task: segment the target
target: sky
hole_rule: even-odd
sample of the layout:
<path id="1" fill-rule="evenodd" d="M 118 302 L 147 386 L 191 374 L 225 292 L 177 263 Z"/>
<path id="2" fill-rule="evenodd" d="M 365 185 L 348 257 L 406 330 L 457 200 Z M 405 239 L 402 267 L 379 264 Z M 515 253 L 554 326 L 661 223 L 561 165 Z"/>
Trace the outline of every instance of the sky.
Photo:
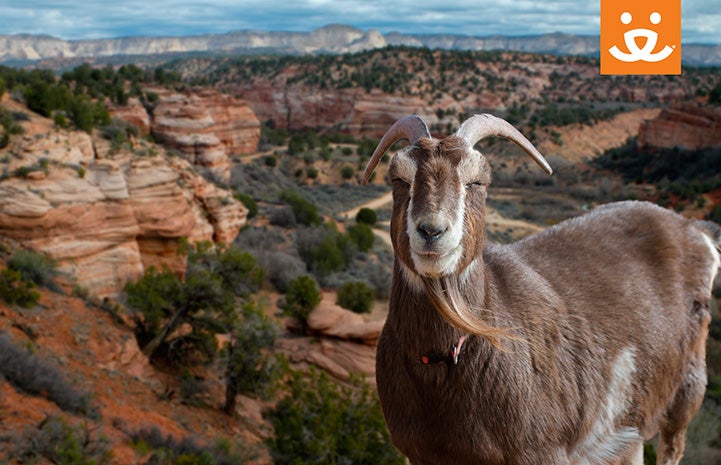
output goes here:
<path id="1" fill-rule="evenodd" d="M 450 33 L 477 36 L 498 35 L 522 35 L 561 32 L 572 34 L 599 35 L 599 0 L 384 0 L 315 0 L 293 1 L 255 0 L 81 0 L 67 1 L 45 0 L 1 0 L 0 5 L 0 35 L 21 33 L 44 34 L 68 40 L 107 38 L 130 36 L 187 36 L 247 29 L 271 31 L 310 31 L 329 24 L 346 24 L 363 30 L 376 29 L 383 33 L 396 31 L 406 33 Z M 721 44 L 721 0 L 682 0 L 683 42 Z"/>

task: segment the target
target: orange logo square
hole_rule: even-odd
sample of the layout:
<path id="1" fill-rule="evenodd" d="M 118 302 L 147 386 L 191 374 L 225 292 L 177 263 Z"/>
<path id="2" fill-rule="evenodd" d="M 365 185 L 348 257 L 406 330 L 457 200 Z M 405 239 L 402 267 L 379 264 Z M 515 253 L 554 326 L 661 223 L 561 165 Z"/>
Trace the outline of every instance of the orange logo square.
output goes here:
<path id="1" fill-rule="evenodd" d="M 600 0 L 600 74 L 681 74 L 681 0 Z"/>

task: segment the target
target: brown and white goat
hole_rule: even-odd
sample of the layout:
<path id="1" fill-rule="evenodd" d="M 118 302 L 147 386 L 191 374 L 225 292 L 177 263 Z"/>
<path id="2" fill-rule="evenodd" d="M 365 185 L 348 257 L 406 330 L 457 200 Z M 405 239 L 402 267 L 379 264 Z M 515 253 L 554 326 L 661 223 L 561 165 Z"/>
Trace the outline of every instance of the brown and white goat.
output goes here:
<path id="1" fill-rule="evenodd" d="M 485 203 L 491 170 L 485 158 L 472 147 L 482 138 L 499 135 L 516 143 L 550 174 L 550 167 L 530 142 L 506 121 L 487 115 L 476 115 L 467 120 L 455 134 L 440 140 L 431 137 L 423 120 L 416 116 L 405 117 L 388 130 L 368 164 L 362 181 L 365 185 L 382 156 L 394 142 L 405 138 L 411 143 L 394 156 L 388 173 L 394 186 L 391 231 L 395 257 L 389 315 L 379 341 L 376 372 L 379 397 L 392 440 L 414 465 L 545 464 L 643 464 L 643 442 L 660 432 L 658 464 L 678 464 L 683 454 L 687 425 L 700 406 L 706 386 L 705 350 L 712 286 L 719 264 L 720 228 L 688 219 L 646 202 L 611 203 L 510 245 L 487 244 L 485 230 Z"/>

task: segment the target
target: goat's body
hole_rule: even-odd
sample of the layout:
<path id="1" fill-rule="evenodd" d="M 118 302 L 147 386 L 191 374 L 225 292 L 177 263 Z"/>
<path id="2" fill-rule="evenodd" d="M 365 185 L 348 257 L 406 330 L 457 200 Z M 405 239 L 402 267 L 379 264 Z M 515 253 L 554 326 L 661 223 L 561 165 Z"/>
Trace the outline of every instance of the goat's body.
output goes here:
<path id="1" fill-rule="evenodd" d="M 712 283 L 720 261 L 708 238 L 692 221 L 648 203 L 630 202 L 609 205 L 511 245 L 488 244 L 459 284 L 466 302 L 487 324 L 507 329 L 522 340 L 506 340 L 507 352 L 500 351 L 478 336 L 467 338 L 458 364 L 422 364 L 423 353 L 445 351 L 464 334 L 441 318 L 421 287 L 409 284 L 404 264 L 396 257 L 389 316 L 379 342 L 376 371 L 380 399 L 394 443 L 415 465 L 544 464 L 603 464 L 622 456 L 637 461 L 640 442 L 661 431 L 661 452 L 680 459 L 686 426 L 700 405 L 706 384 L 705 347 Z"/>

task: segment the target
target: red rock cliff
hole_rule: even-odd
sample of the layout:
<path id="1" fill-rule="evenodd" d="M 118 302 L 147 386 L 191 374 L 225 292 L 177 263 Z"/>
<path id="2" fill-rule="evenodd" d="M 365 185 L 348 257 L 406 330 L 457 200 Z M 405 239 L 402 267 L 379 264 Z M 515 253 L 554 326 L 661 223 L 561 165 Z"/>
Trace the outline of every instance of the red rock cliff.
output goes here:
<path id="1" fill-rule="evenodd" d="M 691 150 L 696 150 L 721 146 L 721 110 L 717 108 L 715 110 L 690 106 L 681 106 L 664 110 L 655 118 L 648 120 L 641 125 L 638 136 L 638 143 L 640 147 L 648 147 L 669 148 L 678 147 Z"/>

